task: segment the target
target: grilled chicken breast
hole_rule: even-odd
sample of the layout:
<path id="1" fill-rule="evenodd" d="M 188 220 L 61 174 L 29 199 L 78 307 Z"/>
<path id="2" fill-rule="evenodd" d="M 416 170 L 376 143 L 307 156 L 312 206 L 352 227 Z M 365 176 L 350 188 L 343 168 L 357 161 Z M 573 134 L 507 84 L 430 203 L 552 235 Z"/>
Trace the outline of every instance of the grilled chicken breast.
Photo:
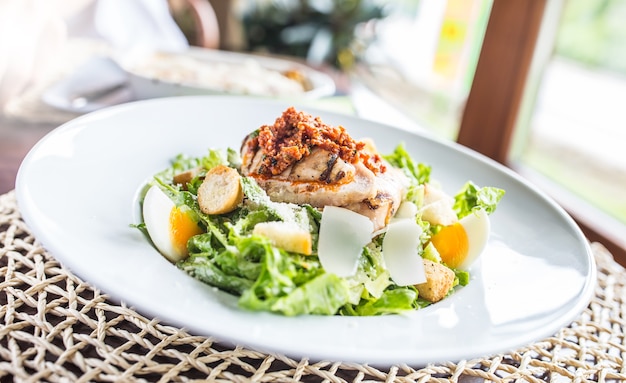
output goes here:
<path id="1" fill-rule="evenodd" d="M 378 230 L 384 227 L 388 224 L 391 217 L 393 217 L 402 201 L 404 191 L 406 190 L 408 183 L 404 174 L 397 169 L 388 167 L 386 172 L 378 175 L 374 177 L 374 187 L 376 191 L 376 195 L 358 202 L 341 206 L 368 217 L 374 223 L 374 231 Z"/>
<path id="2" fill-rule="evenodd" d="M 388 165 L 369 145 L 353 140 L 345 131 L 343 127 L 332 127 L 309 115 L 289 107 L 273 125 L 265 125 L 245 138 L 241 148 L 242 166 L 242 175 L 253 177 L 273 201 L 306 204 L 321 208 L 327 205 L 344 207 L 369 217 L 377 230 L 385 226 L 396 211 L 400 203 L 407 184 L 404 174 Z"/>

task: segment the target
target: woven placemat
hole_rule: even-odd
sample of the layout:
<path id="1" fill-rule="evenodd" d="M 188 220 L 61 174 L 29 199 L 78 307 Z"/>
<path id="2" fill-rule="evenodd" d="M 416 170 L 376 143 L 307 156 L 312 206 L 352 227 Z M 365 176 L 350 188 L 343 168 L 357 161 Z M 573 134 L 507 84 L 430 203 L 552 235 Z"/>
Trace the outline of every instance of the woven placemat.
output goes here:
<path id="1" fill-rule="evenodd" d="M 101 382 L 182 382 L 197 381 L 260 382 L 379 382 L 528 382 L 607 382 L 626 381 L 626 341 L 624 337 L 626 314 L 626 270 L 616 263 L 609 252 L 599 244 L 593 244 L 598 270 L 598 283 L 595 296 L 584 311 L 575 321 L 552 336 L 510 353 L 445 364 L 420 367 L 397 365 L 382 369 L 366 365 L 330 361 L 313 363 L 306 359 L 294 360 L 284 356 L 260 353 L 243 347 L 226 345 L 217 339 L 199 336 L 142 315 L 130 307 L 113 303 L 107 296 L 71 273 L 47 253 L 29 231 L 18 212 L 14 191 L 0 196 L 0 305 L 0 381 Z"/>

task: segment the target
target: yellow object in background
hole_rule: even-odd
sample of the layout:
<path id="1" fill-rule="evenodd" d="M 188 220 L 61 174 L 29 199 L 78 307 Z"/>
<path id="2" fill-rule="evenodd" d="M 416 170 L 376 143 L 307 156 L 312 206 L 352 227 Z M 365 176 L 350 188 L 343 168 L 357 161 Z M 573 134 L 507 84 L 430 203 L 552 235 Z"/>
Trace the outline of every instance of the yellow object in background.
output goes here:
<path id="1" fill-rule="evenodd" d="M 433 61 L 433 72 L 451 86 L 457 85 L 462 86 L 468 84 L 473 76 L 475 64 L 478 54 L 484 31 L 481 27 L 487 24 L 479 22 L 488 15 L 491 1 L 479 0 L 448 0 L 442 21 L 439 40 Z"/>

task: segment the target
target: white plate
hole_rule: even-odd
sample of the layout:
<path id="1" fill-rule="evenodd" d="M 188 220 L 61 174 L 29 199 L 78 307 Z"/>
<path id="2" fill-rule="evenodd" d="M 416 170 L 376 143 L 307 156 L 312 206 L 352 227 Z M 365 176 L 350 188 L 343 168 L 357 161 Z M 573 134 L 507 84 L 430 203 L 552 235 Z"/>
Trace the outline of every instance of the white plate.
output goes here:
<path id="1" fill-rule="evenodd" d="M 295 70 L 302 74 L 311 87 L 300 94 L 284 94 L 276 90 L 276 94 L 264 94 L 265 85 L 255 89 L 253 96 L 310 100 L 334 95 L 336 89 L 334 80 L 328 75 L 299 62 L 275 57 L 207 49 L 195 47 L 190 47 L 183 52 L 161 52 L 161 62 L 152 58 L 156 53 L 141 53 L 134 55 L 117 55 L 113 58 L 104 56 L 93 57 L 77 68 L 71 75 L 52 85 L 42 95 L 43 102 L 58 109 L 76 113 L 85 113 L 111 106 L 132 101 L 163 97 L 195 95 L 242 95 L 242 90 L 226 89 L 217 85 L 211 86 L 147 76 L 140 71 L 134 70 L 140 63 L 153 71 L 162 70 L 172 74 L 189 72 L 193 70 L 176 64 L 193 62 L 193 67 L 200 71 L 219 65 L 228 74 L 230 69 L 223 67 L 239 68 L 246 64 L 258 73 L 265 74 L 265 78 L 258 79 L 263 84 L 268 84 L 272 77 L 267 78 L 267 73 Z M 245 77 L 251 82 L 253 77 L 251 74 Z M 232 75 L 237 75 L 233 68 Z M 165 56 L 170 60 L 164 62 Z"/>
<path id="2" fill-rule="evenodd" d="M 138 199 L 141 187 L 177 154 L 204 155 L 209 148 L 238 147 L 244 135 L 262 125 L 272 123 L 289 104 L 277 101 L 234 97 L 200 96 L 159 99 L 121 105 L 92 113 L 61 126 L 42 139 L 26 157 L 18 173 L 16 189 L 19 206 L 25 220 L 38 239 L 65 266 L 112 297 L 127 302 L 145 315 L 156 317 L 194 332 L 265 351 L 318 360 L 350 361 L 380 365 L 403 363 L 422 365 L 433 362 L 454 361 L 506 351 L 550 335 L 574 319 L 588 305 L 595 284 L 596 269 L 588 244 L 575 223 L 554 203 L 507 169 L 459 146 L 349 116 L 299 107 L 333 125 L 343 125 L 355 138 L 374 137 L 381 152 L 388 153 L 402 140 L 416 160 L 432 165 L 432 177 L 440 181 L 448 193 L 454 193 L 468 180 L 506 189 L 506 195 L 492 218 L 492 235 L 486 251 L 473 267 L 471 283 L 435 305 L 406 315 L 371 317 L 287 317 L 238 309 L 235 298 L 196 281 L 166 261 L 131 224 L 140 222 Z"/>

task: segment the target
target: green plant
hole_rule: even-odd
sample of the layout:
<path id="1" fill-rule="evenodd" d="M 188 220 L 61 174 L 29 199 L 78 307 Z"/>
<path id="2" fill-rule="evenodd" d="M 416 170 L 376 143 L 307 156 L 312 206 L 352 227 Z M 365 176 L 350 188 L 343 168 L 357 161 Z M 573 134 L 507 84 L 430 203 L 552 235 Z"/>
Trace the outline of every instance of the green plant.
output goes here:
<path id="1" fill-rule="evenodd" d="M 305 0 L 257 0 L 244 12 L 243 19 L 245 37 L 250 51 L 262 50 L 271 53 L 305 58 L 316 63 L 325 62 L 342 69 L 347 69 L 353 65 L 359 53 L 367 43 L 355 33 L 359 25 L 369 21 L 384 18 L 386 9 L 378 0 L 329 0 L 325 1 Z"/>

